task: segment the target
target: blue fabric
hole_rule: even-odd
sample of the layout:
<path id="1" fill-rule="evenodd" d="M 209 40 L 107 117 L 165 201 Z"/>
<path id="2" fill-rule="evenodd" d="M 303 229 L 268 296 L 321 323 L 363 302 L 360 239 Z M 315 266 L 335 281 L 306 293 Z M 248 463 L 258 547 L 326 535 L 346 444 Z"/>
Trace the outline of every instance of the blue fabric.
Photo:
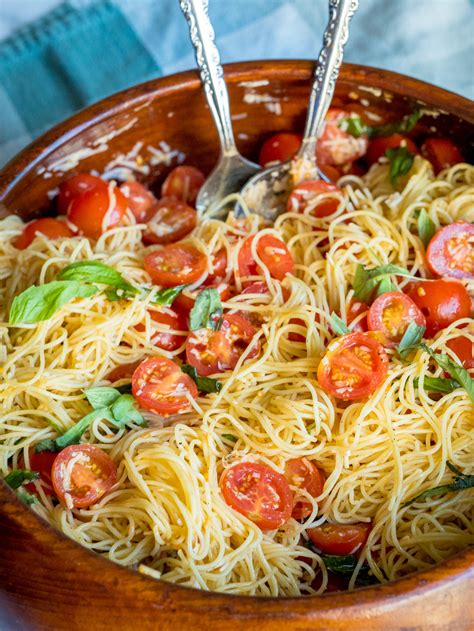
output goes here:
<path id="1" fill-rule="evenodd" d="M 0 43 L 0 164 L 49 127 L 87 105 L 135 83 L 195 66 L 186 25 L 176 0 L 3 0 L 0 4 L 0 34 L 13 30 L 16 19 L 25 25 Z M 345 57 L 349 61 L 393 69 L 442 86 L 470 97 L 474 97 L 474 0 L 360 0 L 360 7 L 351 25 L 351 35 Z M 210 11 L 223 61 L 265 58 L 316 58 L 327 16 L 327 0 L 210 0 Z M 33 13 L 37 18 L 31 23 L 25 23 Z"/>

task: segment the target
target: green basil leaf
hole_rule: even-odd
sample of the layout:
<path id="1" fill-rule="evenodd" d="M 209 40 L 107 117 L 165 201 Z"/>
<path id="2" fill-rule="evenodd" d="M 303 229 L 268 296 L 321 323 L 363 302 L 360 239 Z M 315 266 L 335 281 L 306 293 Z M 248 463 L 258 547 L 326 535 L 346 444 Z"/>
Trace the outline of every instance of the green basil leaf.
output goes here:
<path id="1" fill-rule="evenodd" d="M 339 123 L 339 128 L 354 137 L 358 138 L 365 134 L 368 134 L 370 129 L 362 120 L 360 116 L 352 116 L 347 118 L 342 119 Z"/>
<path id="2" fill-rule="evenodd" d="M 127 299 L 131 296 L 130 295 L 122 289 L 109 289 L 111 288 L 104 290 L 104 293 L 109 301 L 114 302 Z"/>
<path id="3" fill-rule="evenodd" d="M 353 555 L 332 555 L 321 553 L 320 556 L 324 563 L 328 571 L 343 577 L 349 580 L 356 568 L 359 559 Z M 357 577 L 356 582 L 358 586 L 365 585 L 376 584 L 380 583 L 378 579 L 370 573 L 370 567 L 365 562 L 360 568 Z"/>
<path id="4" fill-rule="evenodd" d="M 423 114 L 420 110 L 416 110 L 408 115 L 404 116 L 401 120 L 386 124 L 369 128 L 369 135 L 372 137 L 389 136 L 397 133 L 402 134 L 406 134 L 412 131 Z"/>
<path id="5" fill-rule="evenodd" d="M 145 420 L 136 407 L 136 402 L 134 398 L 131 394 L 121 394 L 114 402 L 111 406 L 111 413 L 114 420 L 121 428 L 128 422 L 133 422 L 139 425 L 145 425 Z"/>
<path id="6" fill-rule="evenodd" d="M 114 420 L 109 409 L 107 407 L 94 410 L 85 416 L 62 435 L 55 439 L 56 450 L 60 450 L 68 446 L 79 443 L 82 436 L 96 418 L 101 418 L 112 421 Z"/>
<path id="7" fill-rule="evenodd" d="M 9 324 L 31 324 L 46 320 L 53 316 L 55 312 L 67 303 L 76 298 L 87 298 L 100 291 L 96 286 L 82 283 L 78 281 L 54 281 L 43 285 L 31 287 L 15 297 L 10 308 L 9 319 Z"/>
<path id="8" fill-rule="evenodd" d="M 184 364 L 180 367 L 182 371 L 190 376 L 195 382 L 200 392 L 209 393 L 215 393 L 219 392 L 222 386 L 221 382 L 215 379 L 207 377 L 200 377 L 197 372 L 196 368 L 188 364 Z"/>
<path id="9" fill-rule="evenodd" d="M 129 383 L 127 383 L 117 387 L 116 390 L 120 392 L 120 394 L 130 394 L 132 391 L 132 385 L 130 381 Z"/>
<path id="10" fill-rule="evenodd" d="M 197 295 L 195 303 L 190 313 L 190 330 L 197 330 L 203 328 L 211 328 L 215 330 L 218 325 L 219 318 L 222 314 L 222 305 L 219 293 L 216 288 L 208 288 L 203 290 Z"/>
<path id="11" fill-rule="evenodd" d="M 334 333 L 341 336 L 350 333 L 351 331 L 346 324 L 336 313 L 332 312 L 330 319 L 330 325 Z"/>
<path id="12" fill-rule="evenodd" d="M 189 286 L 188 284 L 184 284 L 175 287 L 163 289 L 155 293 L 151 302 L 153 304 L 165 306 L 171 306 L 176 298 L 185 288 Z"/>
<path id="13" fill-rule="evenodd" d="M 16 490 L 26 482 L 31 482 L 31 481 L 39 479 L 39 473 L 35 471 L 23 469 L 16 469 L 8 473 L 4 478 L 5 483 L 13 489 Z"/>
<path id="14" fill-rule="evenodd" d="M 434 223 L 429 216 L 426 210 L 423 208 L 420 212 L 418 216 L 417 223 L 418 233 L 419 237 L 423 244 L 426 250 L 429 243 L 436 232 L 436 228 Z"/>
<path id="15" fill-rule="evenodd" d="M 420 343 L 426 330 L 426 327 L 416 325 L 415 322 L 411 321 L 405 331 L 398 345 L 397 349 L 398 353 L 402 359 L 405 359 L 408 353 L 419 347 L 419 343 Z"/>
<path id="16" fill-rule="evenodd" d="M 38 498 L 33 494 L 27 491 L 23 488 L 19 488 L 16 492 L 18 498 L 26 504 L 29 505 L 39 502 Z"/>
<path id="17" fill-rule="evenodd" d="M 90 388 L 83 391 L 86 397 L 93 409 L 98 409 L 112 405 L 122 394 L 115 388 L 107 386 Z"/>
<path id="18" fill-rule="evenodd" d="M 385 293 L 394 291 L 398 291 L 398 288 L 389 277 L 385 276 L 387 277 L 382 277 L 380 281 L 378 282 L 376 294 L 377 297 Z"/>
<path id="19" fill-rule="evenodd" d="M 402 508 L 410 505 L 420 500 L 428 497 L 437 496 L 445 493 L 463 490 L 474 487 L 474 475 L 465 474 L 448 461 L 446 463 L 448 467 L 455 475 L 453 482 L 428 489 L 419 494 L 410 500 L 402 504 Z"/>
<path id="20" fill-rule="evenodd" d="M 414 160 L 414 154 L 410 153 L 405 146 L 400 146 L 396 148 L 388 148 L 385 154 L 389 161 L 390 165 L 390 169 L 389 173 L 392 186 L 395 187 L 396 185 L 397 178 L 408 173 L 412 167 Z"/>
<path id="21" fill-rule="evenodd" d="M 432 392 L 436 392 L 446 394 L 448 394 L 461 387 L 459 383 L 453 379 L 432 377 L 425 376 L 423 380 L 423 386 L 425 391 Z M 415 387 L 419 387 L 419 378 L 415 378 L 414 383 Z"/>
<path id="22" fill-rule="evenodd" d="M 358 264 L 355 273 L 353 282 L 354 296 L 362 302 L 366 303 L 370 302 L 373 294 L 377 287 L 377 282 L 371 279 L 366 269 L 362 264 Z"/>
<path id="23" fill-rule="evenodd" d="M 385 265 L 378 266 L 369 270 L 366 270 L 369 278 L 375 280 L 379 280 L 385 276 L 390 275 L 395 275 L 409 277 L 414 277 L 409 271 L 404 268 L 397 266 L 393 264 L 383 264 Z"/>
<path id="24" fill-rule="evenodd" d="M 474 402 L 474 381 L 467 370 L 463 366 L 452 360 L 445 354 L 433 352 L 426 344 L 421 344 L 421 348 L 427 352 L 437 363 L 442 369 L 450 375 L 450 377 L 460 384 L 465 389 L 468 394 L 470 399 Z"/>
<path id="25" fill-rule="evenodd" d="M 238 439 L 236 436 L 229 434 L 224 434 L 223 433 L 222 438 L 232 443 L 236 443 Z"/>
<path id="26" fill-rule="evenodd" d="M 138 294 L 139 290 L 126 281 L 122 275 L 117 270 L 99 261 L 92 260 L 73 263 L 64 268 L 59 274 L 57 280 L 70 280 L 90 282 L 107 285 L 107 286 L 125 290 L 133 294 Z"/>
<path id="27" fill-rule="evenodd" d="M 35 447 L 35 452 L 40 453 L 44 451 L 58 451 L 58 448 L 54 439 L 45 439 L 43 440 L 38 442 Z"/>

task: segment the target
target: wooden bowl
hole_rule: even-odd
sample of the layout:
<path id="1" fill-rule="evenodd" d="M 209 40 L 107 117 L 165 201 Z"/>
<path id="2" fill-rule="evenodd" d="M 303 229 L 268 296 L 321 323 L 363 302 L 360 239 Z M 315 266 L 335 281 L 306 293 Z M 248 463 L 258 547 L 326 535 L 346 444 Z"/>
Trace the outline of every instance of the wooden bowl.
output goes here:
<path id="1" fill-rule="evenodd" d="M 250 629 L 258 626 L 259 631 L 285 629 L 401 629 L 469 629 L 474 622 L 463 597 L 474 589 L 474 550 L 470 550 L 437 566 L 395 582 L 346 593 L 332 593 L 318 597 L 288 598 L 252 598 L 210 593 L 160 582 L 117 565 L 85 549 L 51 528 L 15 498 L 2 482 L 0 486 L 0 629 L 69 630 L 151 629 L 174 630 L 199 626 L 204 629 Z M 139 85 L 90 107 L 61 124 L 26 149 L 0 172 L 0 200 L 8 210 L 26 218 L 51 211 L 48 194 L 68 174 L 81 170 L 101 170 L 117 153 L 126 153 L 135 147 L 145 160 L 151 158 L 147 146 L 159 147 L 160 140 L 186 155 L 186 161 L 208 171 L 218 158 L 217 138 L 196 72 L 187 72 Z M 278 130 L 302 130 L 313 64 L 303 61 L 270 61 L 232 64 L 226 67 L 236 137 L 243 154 L 255 159 L 263 138 Z M 402 75 L 361 66 L 345 65 L 339 78 L 334 105 L 355 105 L 392 120 L 421 106 L 433 112 L 433 117 L 423 117 L 424 133 L 449 135 L 462 147 L 466 155 L 472 155 L 474 112 L 470 100 Z M 159 164 L 144 179 L 153 187 L 159 184 L 170 167 Z M 65 157 L 80 150 L 80 163 Z"/>

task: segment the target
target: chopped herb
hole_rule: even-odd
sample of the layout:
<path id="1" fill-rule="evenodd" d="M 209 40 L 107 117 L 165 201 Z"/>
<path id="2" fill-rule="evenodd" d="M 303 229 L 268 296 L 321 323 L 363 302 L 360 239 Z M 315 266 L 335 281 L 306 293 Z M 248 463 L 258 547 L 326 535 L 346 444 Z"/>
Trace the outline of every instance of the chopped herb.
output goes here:
<path id="1" fill-rule="evenodd" d="M 366 271 L 370 279 L 378 280 L 388 275 L 396 275 L 410 277 L 414 276 L 408 271 L 404 268 L 397 266 L 393 264 L 385 264 Z"/>
<path id="2" fill-rule="evenodd" d="M 219 293 L 216 288 L 208 288 L 203 290 L 198 294 L 194 305 L 190 313 L 190 330 L 196 330 L 205 328 L 209 328 L 216 330 L 222 311 L 222 305 Z"/>
<path id="3" fill-rule="evenodd" d="M 429 243 L 436 232 L 436 228 L 434 223 L 429 216 L 426 210 L 423 208 L 420 212 L 417 219 L 417 223 L 418 233 L 419 237 L 423 244 L 426 250 Z"/>
<path id="4" fill-rule="evenodd" d="M 418 348 L 421 341 L 426 330 L 426 327 L 417 325 L 411 320 L 398 345 L 397 349 L 398 353 L 402 359 L 406 359 L 407 354 Z"/>
<path id="5" fill-rule="evenodd" d="M 327 570 L 333 573 L 346 578 L 349 580 L 356 568 L 359 559 L 353 555 L 336 555 L 320 554 L 321 558 L 325 564 Z M 356 580 L 357 585 L 362 586 L 374 584 L 379 584 L 380 581 L 372 574 L 369 565 L 365 563 L 359 568 L 359 571 Z"/>
<path id="6" fill-rule="evenodd" d="M 376 295 L 377 297 L 385 293 L 394 291 L 398 291 L 398 288 L 389 277 L 383 277 L 378 283 L 376 291 Z"/>
<path id="7" fill-rule="evenodd" d="M 372 297 L 377 288 L 377 281 L 370 279 L 368 272 L 362 264 L 358 264 L 355 273 L 353 282 L 354 296 L 360 301 L 368 303 Z"/>
<path id="8" fill-rule="evenodd" d="M 408 173 L 412 167 L 414 160 L 414 154 L 410 153 L 405 146 L 400 146 L 395 148 L 388 148 L 385 153 L 386 157 L 389 159 L 390 167 L 389 175 L 392 186 L 395 187 L 396 185 L 397 178 Z"/>
<path id="9" fill-rule="evenodd" d="M 474 381 L 467 370 L 463 366 L 452 360 L 446 355 L 441 353 L 436 353 L 425 344 L 421 344 L 421 348 L 431 356 L 443 370 L 447 372 L 453 380 L 460 384 L 466 391 L 473 402 L 474 402 Z"/>
<path id="10" fill-rule="evenodd" d="M 423 383 L 424 390 L 431 392 L 436 392 L 446 394 L 450 393 L 457 389 L 461 387 L 459 383 L 453 379 L 424 376 Z M 415 378 L 414 383 L 415 387 L 419 387 L 419 378 Z"/>
<path id="11" fill-rule="evenodd" d="M 137 408 L 135 398 L 130 394 L 121 394 L 110 407 L 110 410 L 115 423 L 121 427 L 124 427 L 127 422 L 133 422 L 139 425 L 145 425 L 145 420 Z"/>
<path id="12" fill-rule="evenodd" d="M 474 487 L 474 475 L 469 475 L 465 474 L 447 460 L 446 464 L 451 471 L 455 474 L 453 482 L 426 490 L 421 493 L 410 500 L 402 504 L 402 508 L 410 505 L 422 499 L 429 497 L 440 495 L 445 493 L 463 490 Z"/>
<path id="13" fill-rule="evenodd" d="M 370 127 L 366 126 L 362 120 L 360 116 L 352 116 L 342 119 L 339 123 L 339 128 L 356 138 L 362 137 L 361 136 L 370 132 Z"/>
<path id="14" fill-rule="evenodd" d="M 223 433 L 222 438 L 232 443 L 236 443 L 238 439 L 236 436 L 229 434 L 224 434 Z"/>
<path id="15" fill-rule="evenodd" d="M 57 277 L 58 280 L 70 280 L 90 282 L 106 285 L 112 288 L 120 289 L 132 294 L 138 294 L 139 290 L 126 281 L 118 271 L 100 261 L 90 260 L 88 261 L 80 261 L 69 265 L 60 272 Z"/>
<path id="16" fill-rule="evenodd" d="M 215 379 L 207 377 L 202 377 L 198 375 L 196 368 L 188 364 L 184 364 L 180 367 L 182 371 L 190 376 L 195 382 L 197 386 L 199 391 L 207 393 L 215 393 L 219 392 L 222 386 L 221 382 Z"/>
<path id="17" fill-rule="evenodd" d="M 29 492 L 25 489 L 21 487 L 16 491 L 17 497 L 27 505 L 31 505 L 38 502 L 38 500 L 37 496 Z"/>
<path id="18" fill-rule="evenodd" d="M 370 269 L 365 268 L 362 264 L 358 264 L 354 277 L 353 283 L 354 295 L 358 300 L 368 303 L 372 298 L 374 294 L 380 295 L 389 291 L 394 291 L 398 290 L 397 286 L 391 281 L 390 276 L 394 275 L 398 276 L 413 277 L 408 270 L 392 264 L 386 264 Z"/>
<path id="19" fill-rule="evenodd" d="M 84 393 L 88 401 L 94 410 L 109 406 L 122 394 L 115 388 L 107 386 L 103 386 L 101 387 L 95 387 L 84 390 Z"/>
<path id="20" fill-rule="evenodd" d="M 337 314 L 333 312 L 330 317 L 330 325 L 334 333 L 341 336 L 350 333 L 351 331 L 345 323 Z"/>
<path id="21" fill-rule="evenodd" d="M 9 486 L 14 490 L 16 490 L 26 482 L 30 482 L 39 479 L 39 473 L 35 471 L 23 469 L 15 469 L 6 475 L 4 479 L 5 483 Z"/>
<path id="22" fill-rule="evenodd" d="M 155 293 L 151 302 L 154 304 L 165 306 L 171 306 L 176 298 L 188 285 L 187 284 L 183 284 L 178 286 L 170 288 L 163 289 Z"/>
<path id="23" fill-rule="evenodd" d="M 402 134 L 406 134 L 412 131 L 423 114 L 420 110 L 415 110 L 415 111 L 399 120 L 394 122 L 369 128 L 369 135 L 372 137 L 389 136 L 397 133 Z"/>

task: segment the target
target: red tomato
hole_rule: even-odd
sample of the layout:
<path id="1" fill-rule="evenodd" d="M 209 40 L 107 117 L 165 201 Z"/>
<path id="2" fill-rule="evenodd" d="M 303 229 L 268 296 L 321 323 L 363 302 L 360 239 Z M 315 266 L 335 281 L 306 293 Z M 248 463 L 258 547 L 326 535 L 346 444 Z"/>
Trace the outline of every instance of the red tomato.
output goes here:
<path id="1" fill-rule="evenodd" d="M 322 552 L 326 554 L 345 555 L 354 554 L 364 546 L 366 542 L 372 526 L 371 523 L 345 524 L 337 524 L 325 523 L 320 526 L 312 529 L 308 529 L 307 533 L 312 543 Z"/>
<path id="2" fill-rule="evenodd" d="M 191 244 L 183 243 L 177 244 L 170 244 L 153 251 L 146 256 L 144 262 L 145 269 L 151 277 L 153 283 L 166 287 L 174 287 L 181 284 L 190 284 L 196 282 L 205 272 L 207 265 L 207 259 L 206 255 Z"/>
<path id="3" fill-rule="evenodd" d="M 52 468 L 52 478 L 54 490 L 59 500 L 68 507 L 70 501 L 74 508 L 87 508 L 98 502 L 113 486 L 116 482 L 116 466 L 114 462 L 102 449 L 90 444 L 81 444 L 66 447 L 57 455 Z"/>
<path id="4" fill-rule="evenodd" d="M 459 336 L 452 339 L 447 342 L 447 346 L 453 351 L 464 368 L 468 370 L 474 369 L 474 342 L 465 336 Z"/>
<path id="5" fill-rule="evenodd" d="M 250 344 L 256 332 L 251 323 L 239 314 L 228 314 L 223 316 L 223 321 L 220 330 L 216 331 L 209 329 L 201 329 L 191 332 L 186 344 L 186 354 L 187 362 L 195 367 L 200 376 L 204 376 L 233 369 L 237 363 L 240 357 Z M 260 349 L 259 344 L 255 344 L 248 355 L 249 359 L 258 355 Z"/>
<path id="6" fill-rule="evenodd" d="M 338 166 L 348 164 L 366 154 L 368 142 L 367 135 L 364 134 L 357 138 L 342 130 L 339 126 L 341 120 L 351 117 L 351 113 L 342 109 L 330 108 L 326 117 L 322 133 L 317 143 L 316 154 L 318 165 L 328 165 Z"/>
<path id="7" fill-rule="evenodd" d="M 250 462 L 242 462 L 226 469 L 220 479 L 220 487 L 226 503 L 235 510 L 248 518 L 263 530 L 272 530 L 280 527 L 287 522 L 291 515 L 293 504 L 293 494 L 285 477 L 268 466 Z"/>
<path id="8" fill-rule="evenodd" d="M 439 276 L 447 276 L 457 278 L 474 278 L 474 224 L 463 221 L 458 222 L 445 226 L 434 235 L 429 244 L 426 252 L 427 262 L 430 269 L 433 274 Z"/>
<path id="9" fill-rule="evenodd" d="M 258 281 L 250 284 L 242 290 L 241 295 L 261 295 L 270 296 L 270 291 L 266 283 Z M 255 327 L 260 327 L 263 321 L 263 315 L 259 313 L 242 310 L 239 310 L 237 313 L 246 319 Z M 250 301 L 252 305 L 262 305 L 270 302 L 270 298 L 267 299 L 259 300 L 254 299 Z M 282 295 L 284 301 L 287 301 L 289 296 L 289 292 L 285 287 L 281 287 Z"/>
<path id="10" fill-rule="evenodd" d="M 99 177 L 84 173 L 80 174 L 76 175 L 61 183 L 59 187 L 59 192 L 57 200 L 57 206 L 59 214 L 66 214 L 70 203 L 77 196 L 85 192 L 93 189 L 97 187 L 102 187 L 106 183 Z"/>
<path id="11" fill-rule="evenodd" d="M 162 311 L 152 310 L 149 311 L 151 319 L 160 325 L 160 329 L 153 333 L 150 341 L 157 347 L 167 351 L 173 351 L 180 347 L 184 342 L 187 336 L 187 324 L 185 316 L 165 307 Z M 145 331 L 145 325 L 140 323 L 135 326 L 136 331 L 142 332 Z M 181 334 L 170 331 L 178 331 L 182 332 Z"/>
<path id="12" fill-rule="evenodd" d="M 157 201 L 156 196 L 142 184 L 136 181 L 127 181 L 120 186 L 120 190 L 127 199 L 129 207 L 138 222 L 141 223 L 145 221 L 149 210 Z"/>
<path id="13" fill-rule="evenodd" d="M 459 163 L 465 162 L 463 156 L 459 149 L 451 140 L 444 138 L 432 138 L 426 140 L 421 149 L 422 155 L 432 163 L 435 173 Z"/>
<path id="14" fill-rule="evenodd" d="M 173 243 L 180 240 L 190 233 L 196 227 L 197 221 L 197 214 L 195 210 L 182 201 L 169 197 L 161 199 L 149 209 L 146 218 L 147 228 L 142 238 L 146 244 L 164 244 Z"/>
<path id="15" fill-rule="evenodd" d="M 29 449 L 29 469 L 39 473 L 39 481 L 46 496 L 54 496 L 51 473 L 53 464 L 57 455 L 57 452 L 49 451 L 36 452 L 34 448 Z M 32 482 L 24 485 L 26 490 L 36 495 L 37 492 L 35 484 Z M 25 463 L 23 457 L 21 457 L 19 463 L 21 468 L 25 468 Z"/>
<path id="16" fill-rule="evenodd" d="M 100 184 L 73 197 L 69 205 L 67 213 L 68 218 L 72 225 L 76 227 L 80 233 L 90 238 L 98 239 L 102 233 L 118 225 L 122 219 L 128 207 L 127 199 L 114 184 L 114 182 L 107 183 L 100 180 Z"/>
<path id="17" fill-rule="evenodd" d="M 375 138 L 369 144 L 366 156 L 367 162 L 371 165 L 377 162 L 380 158 L 385 156 L 387 149 L 392 148 L 398 148 L 403 142 L 409 152 L 413 154 L 419 153 L 416 144 L 409 138 L 400 134 L 396 133 L 390 136 Z"/>
<path id="18" fill-rule="evenodd" d="M 332 341 L 329 345 L 326 353 L 319 364 L 317 372 L 317 379 L 322 388 L 330 395 L 346 400 L 356 400 L 365 398 L 372 394 L 382 383 L 388 373 L 388 358 L 381 344 L 369 333 L 362 333 L 356 332 L 344 335 Z"/>
<path id="19" fill-rule="evenodd" d="M 227 252 L 225 248 L 221 248 L 221 249 L 211 256 L 212 271 L 208 275 L 206 279 L 203 284 L 207 286 L 223 281 L 226 277 L 227 267 Z"/>
<path id="20" fill-rule="evenodd" d="M 152 357 L 141 362 L 134 372 L 132 378 L 132 392 L 139 405 L 143 408 L 159 415 L 166 416 L 186 411 L 190 408 L 189 398 L 195 399 L 198 395 L 197 386 L 190 376 L 182 372 L 179 366 L 169 359 L 158 357 Z"/>
<path id="21" fill-rule="evenodd" d="M 73 233 L 64 222 L 53 218 L 40 218 L 42 219 L 33 220 L 25 226 L 22 233 L 15 239 L 14 244 L 17 249 L 25 249 L 30 245 L 38 234 L 43 235 L 49 239 L 53 239 L 65 237 L 72 237 Z"/>
<path id="22" fill-rule="evenodd" d="M 426 334 L 430 337 L 434 336 L 437 332 L 461 318 L 470 317 L 471 313 L 471 301 L 467 290 L 459 281 L 439 279 L 432 281 L 427 280 L 408 284 L 406 292 L 425 316 L 427 329 Z"/>
<path id="23" fill-rule="evenodd" d="M 112 383 L 125 379 L 131 378 L 134 372 L 137 367 L 141 362 L 141 360 L 127 364 L 123 364 L 118 366 L 108 373 L 106 379 Z"/>
<path id="24" fill-rule="evenodd" d="M 262 146 L 259 156 L 259 163 L 263 166 L 271 162 L 284 162 L 290 160 L 294 156 L 301 146 L 302 136 L 299 134 L 287 132 L 282 132 L 274 135 L 267 139 Z"/>
<path id="25" fill-rule="evenodd" d="M 342 175 L 342 173 L 335 167 L 331 165 L 320 165 L 319 167 L 321 172 L 332 182 L 337 182 Z"/>
<path id="26" fill-rule="evenodd" d="M 252 252 L 252 242 L 256 239 L 256 250 L 257 254 L 268 269 L 271 276 L 279 280 L 283 280 L 286 275 L 294 272 L 294 262 L 292 256 L 285 243 L 280 239 L 272 235 L 266 234 L 260 237 L 258 234 L 246 238 L 241 247 L 238 256 L 238 262 L 239 272 L 242 277 L 258 275 L 261 271 L 253 257 Z"/>
<path id="27" fill-rule="evenodd" d="M 369 308 L 369 306 L 362 302 L 355 300 L 351 300 L 348 305 L 346 314 L 347 320 L 347 324 L 353 332 L 368 332 L 368 324 L 367 320 Z M 356 323 L 351 326 L 351 325 L 361 314 L 365 314 L 365 316 L 358 320 Z"/>
<path id="28" fill-rule="evenodd" d="M 419 326 L 426 327 L 426 321 L 424 315 L 410 297 L 399 291 L 391 291 L 380 295 L 373 303 L 370 308 L 368 318 L 368 326 L 371 331 L 382 331 L 387 341 L 386 346 L 391 347 L 395 347 L 400 341 L 408 326 L 412 322 Z"/>
<path id="29" fill-rule="evenodd" d="M 288 199 L 287 210 L 290 212 L 304 212 L 309 203 L 312 207 L 310 214 L 318 218 L 325 217 L 332 214 L 337 210 L 341 200 L 336 197 L 319 197 L 323 195 L 330 193 L 336 193 L 342 195 L 342 190 L 333 184 L 329 184 L 321 180 L 303 182 L 293 189 Z M 320 201 L 314 202 L 319 198 Z"/>
<path id="30" fill-rule="evenodd" d="M 182 310 L 187 316 L 194 306 L 197 295 L 202 291 L 202 287 L 200 287 L 190 293 L 186 289 L 176 298 L 174 303 L 176 307 Z M 220 284 L 208 285 L 205 287 L 209 289 L 214 288 L 218 291 L 221 301 L 225 301 L 229 299 L 231 295 L 230 285 L 227 283 L 218 283 Z"/>
<path id="31" fill-rule="evenodd" d="M 194 205 L 199 191 L 205 180 L 204 174 L 198 169 L 192 166 L 183 165 L 175 168 L 171 171 L 165 180 L 162 185 L 161 192 L 162 197 L 172 197 L 187 204 Z"/>
<path id="32" fill-rule="evenodd" d="M 326 479 L 323 471 L 317 467 L 314 463 L 304 457 L 291 459 L 285 463 L 285 477 L 291 485 L 305 490 L 314 498 L 320 496 L 323 491 L 324 485 Z M 292 515 L 295 519 L 303 519 L 309 516 L 312 511 L 312 505 L 304 499 L 296 501 L 293 508 Z"/>

